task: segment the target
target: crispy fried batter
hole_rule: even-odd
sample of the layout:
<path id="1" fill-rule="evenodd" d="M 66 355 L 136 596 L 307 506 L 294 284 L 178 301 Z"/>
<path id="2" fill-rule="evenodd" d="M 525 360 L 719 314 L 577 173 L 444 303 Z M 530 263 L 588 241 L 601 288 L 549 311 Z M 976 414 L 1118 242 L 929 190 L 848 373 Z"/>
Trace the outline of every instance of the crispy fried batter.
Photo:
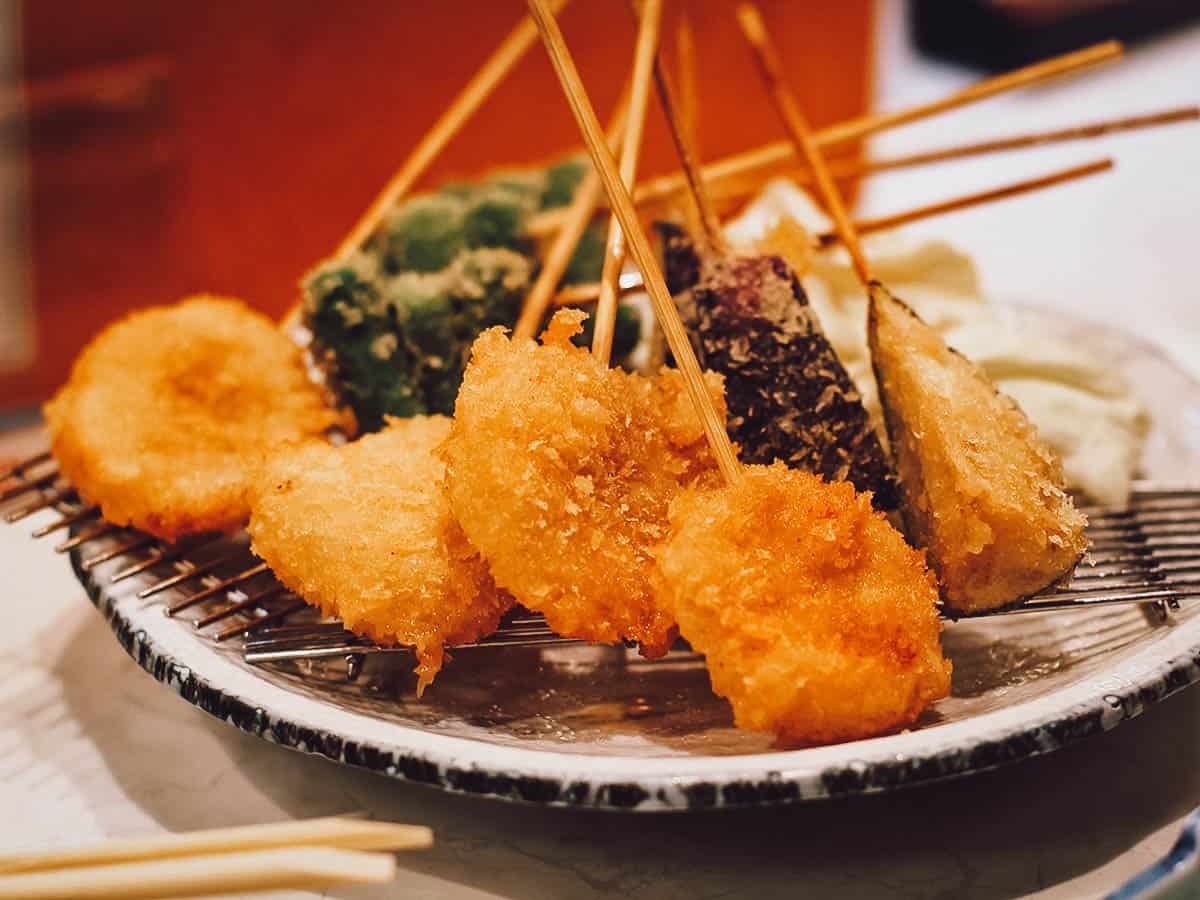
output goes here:
<path id="1" fill-rule="evenodd" d="M 44 408 L 54 454 L 64 474 L 88 501 L 98 503 L 107 521 L 136 527 L 169 541 L 192 532 L 236 529 L 245 522 L 249 511 L 245 495 L 249 473 L 264 450 L 283 442 L 317 436 L 338 420 L 305 373 L 298 348 L 269 320 L 237 300 L 198 296 L 171 306 L 138 311 L 107 327 L 81 352 L 68 382 Z"/>
<path id="2" fill-rule="evenodd" d="M 666 653 L 674 637 L 673 620 L 656 605 L 649 583 L 653 546 L 666 537 L 668 503 L 683 483 L 716 478 L 699 421 L 686 397 L 681 376 L 671 370 L 651 379 L 608 368 L 569 340 L 578 331 L 584 314 L 566 310 L 557 313 L 539 346 L 532 341 L 510 341 L 499 328 L 480 335 L 457 402 L 455 426 L 440 452 L 446 462 L 451 506 L 469 539 L 486 556 L 496 580 L 528 607 L 542 611 L 555 632 L 598 642 L 635 639 L 648 657 Z M 720 383 L 714 376 L 709 383 L 714 399 L 723 407 Z"/>
<path id="3" fill-rule="evenodd" d="M 368 635 L 382 644 L 414 644 L 418 661 L 419 691 L 429 684 L 442 666 L 445 646 L 476 640 L 494 631 L 513 598 L 496 588 L 485 563 L 469 544 L 451 514 L 444 489 L 444 467 L 430 452 L 450 432 L 450 418 L 436 416 L 389 420 L 386 429 L 339 448 L 313 444 L 289 448 L 268 462 L 251 496 L 252 510 L 249 528 L 253 551 L 266 561 L 282 583 L 328 614 L 339 616 L 349 630 Z"/>
<path id="4" fill-rule="evenodd" d="M 928 704 L 948 694 L 951 667 L 940 652 L 936 585 L 923 560 L 871 505 L 869 495 L 775 463 L 771 467 L 747 466 L 740 484 L 713 490 L 688 489 L 670 505 L 671 538 L 658 550 L 659 601 L 677 617 L 682 634 L 706 657 L 714 691 L 730 700 L 738 727 L 774 732 L 782 744 L 793 745 L 849 740 L 878 734 L 911 723 Z"/>
<path id="5" fill-rule="evenodd" d="M 1061 464 L 1014 401 L 998 391 L 977 366 L 947 347 L 939 335 L 878 284 L 871 290 L 869 338 L 882 403 L 902 484 L 902 510 L 909 535 L 918 546 L 927 548 L 947 603 L 960 610 L 975 611 L 1003 606 L 1046 587 L 1070 572 L 1086 549 L 1085 519 L 1065 492 Z"/>

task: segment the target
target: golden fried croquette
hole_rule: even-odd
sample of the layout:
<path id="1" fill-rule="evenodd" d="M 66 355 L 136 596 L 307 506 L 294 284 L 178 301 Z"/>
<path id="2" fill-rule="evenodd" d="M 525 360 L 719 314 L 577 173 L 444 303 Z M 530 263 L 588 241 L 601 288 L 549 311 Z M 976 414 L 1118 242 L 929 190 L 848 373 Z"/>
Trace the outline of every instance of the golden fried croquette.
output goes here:
<path id="1" fill-rule="evenodd" d="M 1039 440 L 1036 429 L 1013 400 L 998 391 L 977 366 L 948 347 L 938 334 L 881 286 L 871 286 L 869 339 L 881 400 L 902 485 L 902 511 L 909 536 L 916 545 L 927 549 L 947 604 L 963 611 L 978 611 L 1006 605 L 1044 588 L 1070 573 L 1086 549 L 1086 518 L 1076 510 L 1064 489 L 1062 466 L 1055 454 Z"/>
<path id="2" fill-rule="evenodd" d="M 651 548 L 666 537 L 668 503 L 683 484 L 716 478 L 700 424 L 677 372 L 667 371 L 653 379 L 611 369 L 571 342 L 584 316 L 579 311 L 558 311 L 539 344 L 529 340 L 509 340 L 501 329 L 490 329 L 477 339 L 457 402 L 454 428 L 439 452 L 446 463 L 450 504 L 466 535 L 488 561 L 495 579 L 526 606 L 543 612 L 553 631 L 595 642 L 638 641 L 645 656 L 658 656 L 668 651 L 675 635 L 672 618 L 656 605 L 650 586 Z M 723 414 L 721 382 L 713 376 L 708 385 Z"/>
<path id="3" fill-rule="evenodd" d="M 948 695 L 951 667 L 940 651 L 936 584 L 919 551 L 912 550 L 881 514 L 872 510 L 870 495 L 778 464 L 746 467 L 739 484 L 714 490 L 688 489 L 670 505 L 671 536 L 658 550 L 658 599 L 678 620 L 681 633 L 706 659 L 714 691 L 730 700 L 738 727 L 775 733 L 782 745 L 798 745 L 850 740 L 879 734 L 911 723 L 930 703 Z"/>
<path id="4" fill-rule="evenodd" d="M 341 447 L 313 443 L 283 450 L 267 463 L 251 495 L 250 533 L 253 551 L 265 561 L 283 584 L 326 613 L 340 617 L 347 628 L 384 644 L 412 644 L 418 660 L 419 691 L 429 684 L 442 666 L 445 646 L 473 641 L 493 632 L 513 599 L 496 587 L 483 560 L 469 544 L 451 514 L 444 490 L 444 467 L 430 452 L 450 431 L 450 418 L 436 416 L 389 420 L 387 428 Z"/>
<path id="5" fill-rule="evenodd" d="M 268 319 L 236 300 L 197 295 L 173 305 L 136 311 L 103 330 L 79 355 L 66 384 L 44 408 L 54 454 L 62 471 L 85 499 L 99 505 L 105 519 L 119 525 L 130 525 L 169 541 L 193 532 L 238 529 L 250 512 L 245 495 L 249 474 L 265 450 L 283 442 L 319 436 L 339 418 L 324 405 L 321 392 L 307 377 L 298 348 Z"/>

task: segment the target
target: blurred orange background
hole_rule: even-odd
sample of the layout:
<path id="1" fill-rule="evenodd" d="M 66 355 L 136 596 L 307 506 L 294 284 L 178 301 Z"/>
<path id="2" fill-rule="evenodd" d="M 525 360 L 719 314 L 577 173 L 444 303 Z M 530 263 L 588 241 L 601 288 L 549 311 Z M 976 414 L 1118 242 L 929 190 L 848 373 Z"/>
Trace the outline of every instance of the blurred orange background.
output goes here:
<path id="1" fill-rule="evenodd" d="M 0 407 L 14 410 L 41 401 L 64 379 L 72 357 L 97 329 L 127 309 L 202 291 L 238 295 L 272 315 L 293 303 L 298 278 L 332 249 L 425 130 L 525 10 L 521 0 L 304 4 L 267 0 L 251 3 L 164 4 L 142 0 L 111 0 L 103 5 L 42 0 L 23 4 L 23 82 L 30 164 L 32 284 L 37 346 L 33 368 L 0 374 Z M 872 1 L 817 4 L 762 0 L 762 8 L 812 121 L 818 125 L 854 116 L 869 106 Z M 686 5 L 693 22 L 699 58 L 700 144 L 708 160 L 783 136 L 733 17 L 733 0 L 667 0 L 663 36 L 670 48 L 680 5 Z M 575 127 L 541 47 L 536 45 L 430 171 L 428 182 L 504 164 L 539 161 L 578 145 Z M 575 0 L 562 15 L 564 31 L 603 119 L 628 73 L 635 27 L 624 3 Z M 643 158 L 645 175 L 675 168 L 673 151 L 657 107 L 652 105 Z"/>

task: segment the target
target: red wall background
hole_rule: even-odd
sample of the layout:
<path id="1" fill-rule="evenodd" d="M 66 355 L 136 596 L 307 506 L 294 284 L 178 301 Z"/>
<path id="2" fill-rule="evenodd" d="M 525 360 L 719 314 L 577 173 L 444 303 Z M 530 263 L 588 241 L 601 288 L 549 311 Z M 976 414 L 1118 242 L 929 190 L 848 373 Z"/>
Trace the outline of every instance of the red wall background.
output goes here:
<path id="1" fill-rule="evenodd" d="M 138 0 L 110 0 L 104 4 L 40 0 L 23 4 L 24 88 L 30 112 L 32 243 L 38 357 L 33 369 L 0 375 L 0 407 L 11 409 L 42 400 L 64 377 L 72 357 L 95 330 L 127 308 L 165 302 L 197 290 L 235 294 L 276 315 L 293 301 L 297 279 L 335 245 L 440 110 L 523 13 L 521 1 L 360 0 L 354 4 L 255 2 L 169 4 Z M 867 106 L 871 0 L 826 4 L 763 0 L 763 8 L 811 119 L 818 125 L 854 115 Z M 429 180 L 475 172 L 497 164 L 539 160 L 578 144 L 574 126 L 541 46 L 536 47 L 438 162 Z M 733 0 L 687 0 L 699 48 L 700 136 L 705 158 L 720 156 L 783 136 L 733 18 Z M 629 66 L 635 27 L 623 3 L 575 0 L 562 15 L 563 28 L 603 118 L 613 102 Z M 647 174 L 675 167 L 665 127 L 653 105 L 642 169 Z M 681 0 L 667 0 L 664 38 L 670 41 Z"/>

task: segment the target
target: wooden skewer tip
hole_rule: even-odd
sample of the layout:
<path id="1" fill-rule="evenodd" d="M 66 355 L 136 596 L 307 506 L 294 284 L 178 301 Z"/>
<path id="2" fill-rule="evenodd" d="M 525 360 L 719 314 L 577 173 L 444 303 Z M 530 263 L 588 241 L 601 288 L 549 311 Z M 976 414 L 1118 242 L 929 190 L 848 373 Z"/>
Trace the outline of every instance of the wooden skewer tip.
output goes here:
<path id="1" fill-rule="evenodd" d="M 616 163 L 603 138 L 600 127 L 573 60 L 555 20 L 544 0 L 528 0 L 554 68 L 595 165 L 604 181 L 610 202 L 620 221 L 633 256 L 641 270 L 656 313 L 701 422 L 718 467 L 729 484 L 737 484 L 742 474 L 723 420 L 718 414 L 708 393 L 701 370 L 673 300 L 667 289 L 653 252 L 638 220 L 631 196 L 621 180 Z"/>

